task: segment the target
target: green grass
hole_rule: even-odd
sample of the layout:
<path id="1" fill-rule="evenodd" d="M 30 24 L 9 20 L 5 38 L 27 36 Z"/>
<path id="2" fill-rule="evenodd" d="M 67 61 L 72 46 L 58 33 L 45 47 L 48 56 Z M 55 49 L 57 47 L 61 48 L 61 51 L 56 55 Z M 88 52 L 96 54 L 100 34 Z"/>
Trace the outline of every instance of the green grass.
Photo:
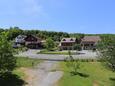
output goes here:
<path id="1" fill-rule="evenodd" d="M 115 86 L 115 80 L 113 81 L 110 80 L 111 77 L 115 77 L 115 72 L 111 72 L 113 71 L 107 69 L 99 62 L 81 62 L 81 69 L 78 71 L 84 73 L 84 74 L 88 74 L 90 76 L 88 77 L 82 77 L 78 75 L 71 76 L 73 75 L 70 74 L 70 70 L 66 67 L 65 62 L 61 62 L 61 70 L 64 71 L 64 75 L 60 81 L 59 80 L 59 85 L 57 86 L 94 86 L 94 84 L 98 84 L 95 86 Z"/>
<path id="2" fill-rule="evenodd" d="M 41 52 L 38 54 L 55 54 L 64 55 L 68 55 L 68 52 L 62 52 L 52 51 L 48 51 L 46 52 Z"/>
<path id="3" fill-rule="evenodd" d="M 64 51 L 51 51 L 45 50 L 42 50 L 36 54 L 47 54 L 60 55 L 69 55 L 68 51 L 62 52 Z M 75 54 L 75 52 L 71 52 L 71 54 Z"/>
<path id="4" fill-rule="evenodd" d="M 17 57 L 17 67 L 32 67 L 37 65 L 37 64 L 41 62 L 40 60 L 26 57 Z"/>
<path id="5" fill-rule="evenodd" d="M 17 52 L 23 52 L 28 50 L 28 48 L 26 47 L 21 47 L 17 48 L 15 48 L 13 49 Z"/>
<path id="6" fill-rule="evenodd" d="M 20 79 L 24 79 L 25 77 L 25 73 L 23 72 L 18 68 L 16 68 L 13 72 L 13 74 L 17 75 L 17 77 L 18 75 Z"/>

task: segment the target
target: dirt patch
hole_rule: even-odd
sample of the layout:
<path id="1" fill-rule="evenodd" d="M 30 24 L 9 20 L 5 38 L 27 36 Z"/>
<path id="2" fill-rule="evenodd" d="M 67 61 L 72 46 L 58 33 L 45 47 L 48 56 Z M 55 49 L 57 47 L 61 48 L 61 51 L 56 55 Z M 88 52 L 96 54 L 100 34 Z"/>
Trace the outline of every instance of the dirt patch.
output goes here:
<path id="1" fill-rule="evenodd" d="M 99 84 L 95 81 L 93 85 L 94 86 L 99 86 Z"/>
<path id="2" fill-rule="evenodd" d="M 22 67 L 21 69 L 20 67 L 20 71 L 21 71 L 25 74 L 24 79 L 25 81 L 29 83 L 29 82 L 33 80 L 34 76 L 34 75 L 30 73 L 32 73 L 32 69 L 28 68 L 26 68 Z"/>
<path id="3" fill-rule="evenodd" d="M 57 69 L 58 65 L 57 67 L 57 62 L 51 61 L 46 61 L 40 64 L 35 68 L 34 69 L 30 68 L 21 68 L 20 70 L 24 72 L 26 77 L 25 76 L 25 80 L 28 84 L 24 86 L 54 86 L 54 83 L 55 85 L 62 76 L 63 76 L 63 72 L 62 71 L 58 71 Z M 51 71 L 54 70 L 56 71 Z"/>

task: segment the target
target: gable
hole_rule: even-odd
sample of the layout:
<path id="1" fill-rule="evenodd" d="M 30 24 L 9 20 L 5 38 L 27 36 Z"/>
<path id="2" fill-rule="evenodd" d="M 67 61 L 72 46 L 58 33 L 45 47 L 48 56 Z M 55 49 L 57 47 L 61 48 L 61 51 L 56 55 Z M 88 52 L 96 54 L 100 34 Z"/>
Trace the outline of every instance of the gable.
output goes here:
<path id="1" fill-rule="evenodd" d="M 60 41 L 63 42 L 76 42 L 76 38 L 64 38 Z"/>

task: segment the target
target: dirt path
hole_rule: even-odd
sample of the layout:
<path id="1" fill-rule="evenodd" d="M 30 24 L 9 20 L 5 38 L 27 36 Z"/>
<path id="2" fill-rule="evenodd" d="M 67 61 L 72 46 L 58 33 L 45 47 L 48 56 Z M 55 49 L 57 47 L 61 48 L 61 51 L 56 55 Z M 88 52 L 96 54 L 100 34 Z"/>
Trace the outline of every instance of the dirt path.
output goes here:
<path id="1" fill-rule="evenodd" d="M 28 85 L 25 86 L 54 86 L 55 83 L 63 76 L 63 72 L 61 71 L 57 71 L 58 63 L 59 62 L 53 61 L 46 61 L 40 64 L 35 68 L 33 69 L 29 69 L 25 70 L 26 75 L 28 76 L 27 79 Z"/>

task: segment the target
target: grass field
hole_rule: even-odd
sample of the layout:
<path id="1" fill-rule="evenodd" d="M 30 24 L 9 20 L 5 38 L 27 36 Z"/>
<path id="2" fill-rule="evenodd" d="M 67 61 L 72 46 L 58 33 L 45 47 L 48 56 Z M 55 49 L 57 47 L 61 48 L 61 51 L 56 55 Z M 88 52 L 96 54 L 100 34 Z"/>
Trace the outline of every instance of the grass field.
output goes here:
<path id="1" fill-rule="evenodd" d="M 63 51 L 65 52 L 61 51 L 51 51 L 45 50 L 42 50 L 36 54 L 48 54 L 61 55 L 69 55 L 68 51 Z M 71 54 L 78 54 L 75 52 L 71 52 Z"/>
<path id="2" fill-rule="evenodd" d="M 17 67 L 31 67 L 35 66 L 42 61 L 39 60 L 37 59 L 34 59 L 26 57 L 17 57 Z"/>
<path id="3" fill-rule="evenodd" d="M 113 78 L 115 78 L 115 72 L 111 72 L 113 71 L 107 69 L 99 62 L 82 62 L 81 65 L 81 69 L 78 71 L 84 73 L 84 74 L 88 74 L 90 76 L 88 77 L 82 77 L 78 75 L 76 75 L 72 76 L 70 73 L 69 69 L 66 67 L 65 62 L 61 62 L 61 70 L 64 71 L 64 75 L 60 81 L 59 80 L 59 85 L 57 86 L 115 86 L 115 80 L 110 80 L 111 76 Z"/>

